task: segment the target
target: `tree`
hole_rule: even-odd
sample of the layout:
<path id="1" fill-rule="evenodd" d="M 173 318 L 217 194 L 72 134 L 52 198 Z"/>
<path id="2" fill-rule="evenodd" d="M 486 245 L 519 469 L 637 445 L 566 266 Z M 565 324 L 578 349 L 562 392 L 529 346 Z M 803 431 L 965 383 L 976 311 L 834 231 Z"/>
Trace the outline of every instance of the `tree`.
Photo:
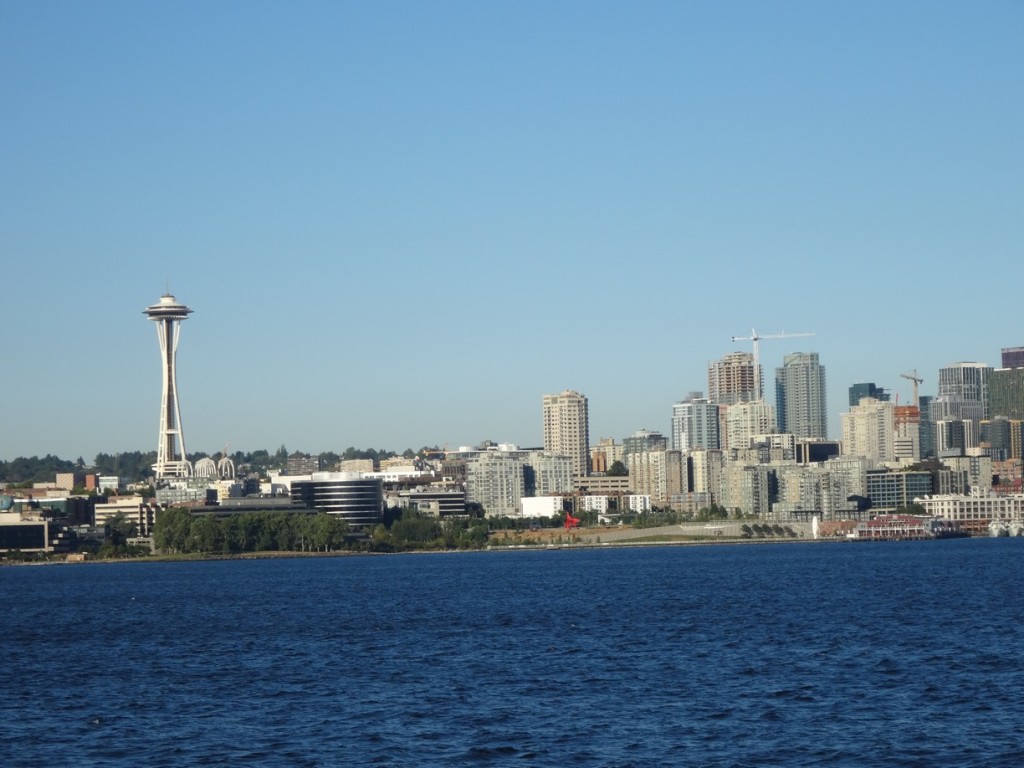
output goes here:
<path id="1" fill-rule="evenodd" d="M 728 519 L 729 515 L 727 509 L 712 502 L 710 506 L 700 509 L 695 518 L 698 521 L 704 522 L 712 520 Z"/>
<path id="2" fill-rule="evenodd" d="M 203 515 L 193 520 L 190 529 L 190 534 L 186 546 L 188 551 L 211 553 L 221 551 L 223 542 L 223 533 L 214 516 L 210 515 Z"/>
<path id="3" fill-rule="evenodd" d="M 187 551 L 191 530 L 192 517 L 187 510 L 179 508 L 162 509 L 157 513 L 153 533 L 154 546 L 156 550 L 172 553 L 179 553 Z"/>
<path id="4" fill-rule="evenodd" d="M 622 461 L 616 459 L 609 468 L 606 473 L 607 476 L 628 476 L 628 470 Z"/>
<path id="5" fill-rule="evenodd" d="M 895 510 L 895 514 L 902 514 L 914 516 L 927 516 L 927 512 L 922 505 L 915 503 L 911 503 Z"/>
<path id="6" fill-rule="evenodd" d="M 110 542 L 115 546 L 122 546 L 126 544 L 127 539 L 136 535 L 137 527 L 135 523 L 127 519 L 123 512 L 118 512 L 107 520 L 105 527 L 106 534 Z"/>

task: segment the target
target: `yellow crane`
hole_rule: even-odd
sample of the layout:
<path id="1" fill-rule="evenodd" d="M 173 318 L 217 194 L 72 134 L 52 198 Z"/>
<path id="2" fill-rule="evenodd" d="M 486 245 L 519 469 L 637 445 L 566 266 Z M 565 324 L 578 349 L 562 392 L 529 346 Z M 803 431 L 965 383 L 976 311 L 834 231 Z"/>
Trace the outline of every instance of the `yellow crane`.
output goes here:
<path id="1" fill-rule="evenodd" d="M 914 406 L 919 408 L 919 398 L 918 387 L 924 380 L 917 375 L 917 370 L 913 369 L 910 373 L 901 373 L 900 376 L 912 382 L 913 384 L 913 400 Z"/>

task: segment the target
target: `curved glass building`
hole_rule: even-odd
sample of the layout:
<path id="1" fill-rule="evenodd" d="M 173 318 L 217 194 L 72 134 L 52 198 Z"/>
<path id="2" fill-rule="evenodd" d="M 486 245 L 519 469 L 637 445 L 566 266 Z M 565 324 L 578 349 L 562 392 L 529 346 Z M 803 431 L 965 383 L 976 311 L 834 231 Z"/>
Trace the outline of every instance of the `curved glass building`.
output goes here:
<path id="1" fill-rule="evenodd" d="M 357 473 L 345 473 L 320 472 L 311 474 L 311 480 L 291 483 L 292 506 L 299 506 L 341 516 L 351 525 L 365 526 L 380 524 L 383 520 L 383 501 L 382 482 L 378 479 L 364 479 Z"/>

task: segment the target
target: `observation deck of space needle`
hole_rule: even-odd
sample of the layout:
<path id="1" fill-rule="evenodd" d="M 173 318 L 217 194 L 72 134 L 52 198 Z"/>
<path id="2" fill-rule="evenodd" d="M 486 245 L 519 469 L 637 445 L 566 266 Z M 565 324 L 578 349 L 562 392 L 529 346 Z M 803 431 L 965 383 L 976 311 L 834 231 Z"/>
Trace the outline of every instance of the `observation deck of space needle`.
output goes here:
<path id="1" fill-rule="evenodd" d="M 168 290 L 156 304 L 152 304 L 143 311 L 156 325 L 161 357 L 162 375 L 162 391 L 158 440 L 157 460 L 153 467 L 157 479 L 191 477 L 193 466 L 187 461 L 176 380 L 176 355 L 180 331 L 180 323 L 192 313 L 192 309 L 178 302 Z"/>

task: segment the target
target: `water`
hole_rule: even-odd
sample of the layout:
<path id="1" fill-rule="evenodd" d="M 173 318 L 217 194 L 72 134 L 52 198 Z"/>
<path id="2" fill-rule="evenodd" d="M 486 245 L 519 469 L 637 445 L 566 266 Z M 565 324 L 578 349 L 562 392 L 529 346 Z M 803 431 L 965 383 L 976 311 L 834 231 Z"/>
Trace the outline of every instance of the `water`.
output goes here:
<path id="1" fill-rule="evenodd" d="M 981 539 L 920 543 L 679 547 L 142 564 L 0 568 L 0 764 L 7 766 L 349 765 L 684 766 L 1015 766 L 1024 764 L 1023 539 Z"/>

